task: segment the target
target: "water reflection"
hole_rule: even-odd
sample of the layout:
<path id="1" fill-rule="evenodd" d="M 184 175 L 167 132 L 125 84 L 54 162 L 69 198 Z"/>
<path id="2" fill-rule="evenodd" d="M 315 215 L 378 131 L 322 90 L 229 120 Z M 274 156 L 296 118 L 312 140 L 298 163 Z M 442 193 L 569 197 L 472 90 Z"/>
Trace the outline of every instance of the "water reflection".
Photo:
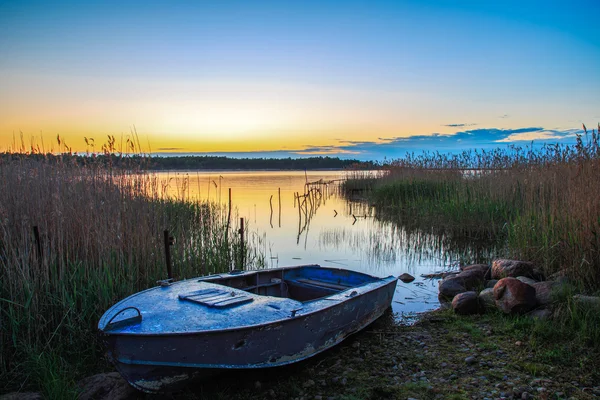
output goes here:
<path id="1" fill-rule="evenodd" d="M 237 211 L 237 215 L 247 221 L 251 237 L 264 253 L 266 268 L 302 264 L 317 264 L 347 268 L 379 276 L 398 275 L 407 272 L 418 278 L 410 284 L 399 282 L 393 304 L 393 310 L 400 313 L 423 311 L 437 307 L 437 281 L 425 279 L 419 275 L 451 269 L 459 262 L 475 261 L 484 258 L 491 248 L 437 227 L 419 227 L 404 223 L 391 216 L 379 214 L 363 202 L 344 199 L 335 188 L 344 175 L 343 171 L 224 171 L 216 172 L 159 173 L 163 191 L 182 198 L 195 198 L 206 199 L 229 207 L 229 202 Z"/>

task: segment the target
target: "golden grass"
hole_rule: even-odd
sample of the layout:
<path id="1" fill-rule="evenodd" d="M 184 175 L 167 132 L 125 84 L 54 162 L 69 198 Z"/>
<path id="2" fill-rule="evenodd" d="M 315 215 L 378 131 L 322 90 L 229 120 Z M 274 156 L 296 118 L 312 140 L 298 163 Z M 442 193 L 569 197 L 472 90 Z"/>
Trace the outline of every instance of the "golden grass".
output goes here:
<path id="1" fill-rule="evenodd" d="M 235 218 L 228 229 L 227 212 L 210 203 L 185 200 L 185 193 L 180 193 L 177 199 L 167 197 L 163 185 L 156 177 L 137 168 L 117 169 L 91 160 L 85 165 L 75 163 L 73 157 L 48 157 L 19 154 L 5 154 L 0 159 L 0 334 L 0 375 L 9 380 L 20 379 L 28 354 L 54 353 L 76 363 L 88 358 L 93 365 L 101 351 L 95 340 L 96 324 L 101 314 L 116 301 L 127 295 L 154 285 L 156 280 L 166 278 L 163 231 L 167 229 L 177 242 L 172 249 L 174 275 L 180 279 L 231 269 L 240 247 Z"/>

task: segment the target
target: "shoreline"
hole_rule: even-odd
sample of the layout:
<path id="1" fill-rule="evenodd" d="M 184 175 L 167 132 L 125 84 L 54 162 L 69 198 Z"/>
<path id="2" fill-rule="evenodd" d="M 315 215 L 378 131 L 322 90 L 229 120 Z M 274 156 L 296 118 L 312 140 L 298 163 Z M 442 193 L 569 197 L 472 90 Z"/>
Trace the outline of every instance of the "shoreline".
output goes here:
<path id="1" fill-rule="evenodd" d="M 226 373 L 210 381 L 191 384 L 185 391 L 172 394 L 153 395 L 131 392 L 120 399 L 175 400 L 226 399 L 241 400 L 276 399 L 309 400 L 407 399 L 592 399 L 600 395 L 600 373 L 591 366 L 598 365 L 600 354 L 587 354 L 584 348 L 567 353 L 569 357 L 559 361 L 551 357 L 552 351 L 528 338 L 527 329 L 515 329 L 508 318 L 497 313 L 474 316 L 459 316 L 448 310 L 437 309 L 419 314 L 413 324 L 397 323 L 391 311 L 360 332 L 347 339 L 339 345 L 319 355 L 293 365 L 271 369 L 245 370 Z M 112 398 L 109 393 L 106 397 L 89 396 L 80 398 Z"/>
<path id="2" fill-rule="evenodd" d="M 499 399 L 567 398 L 590 399 L 600 395 L 600 377 L 595 369 L 584 366 L 566 368 L 538 355 L 538 351 L 522 332 L 511 330 L 503 327 L 501 315 L 465 317 L 457 316 L 450 311 L 435 310 L 423 313 L 413 325 L 394 324 L 392 314 L 388 313 L 363 331 L 358 333 L 327 353 L 288 370 L 270 374 L 265 373 L 240 380 L 240 387 L 234 388 L 215 386 L 216 392 L 204 386 L 199 393 L 192 390 L 172 397 L 176 399 L 228 398 L 237 400 L 248 399 L 342 400 L 351 399 Z M 147 400 L 161 397 L 146 395 Z M 574 359 L 586 354 L 573 354 Z"/>

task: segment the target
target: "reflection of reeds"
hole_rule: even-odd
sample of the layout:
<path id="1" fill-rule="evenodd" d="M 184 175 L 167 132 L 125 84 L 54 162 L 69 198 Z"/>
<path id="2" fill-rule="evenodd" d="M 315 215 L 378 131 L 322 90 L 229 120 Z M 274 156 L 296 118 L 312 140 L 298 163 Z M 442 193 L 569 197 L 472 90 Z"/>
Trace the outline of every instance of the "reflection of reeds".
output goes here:
<path id="1" fill-rule="evenodd" d="M 590 287 L 600 287 L 600 187 L 600 151 L 598 131 L 586 132 L 584 137 L 578 137 L 575 146 L 545 146 L 540 149 L 511 147 L 506 150 L 497 149 L 489 152 L 469 151 L 456 155 L 425 154 L 418 156 L 410 155 L 387 166 L 383 176 L 376 179 L 369 177 L 348 180 L 343 186 L 347 195 L 351 195 L 361 188 L 368 190 L 368 198 L 376 206 L 378 218 L 393 220 L 402 226 L 429 226 L 469 238 L 499 240 L 508 245 L 506 255 L 536 261 L 549 273 L 560 268 L 568 268 L 572 276 Z"/>
<path id="2" fill-rule="evenodd" d="M 328 187 L 331 182 L 325 182 L 321 180 L 316 182 L 306 182 L 303 195 L 298 192 L 294 193 L 294 207 L 298 206 L 298 226 L 297 243 L 298 243 L 303 232 L 308 233 L 311 219 L 315 215 L 321 204 L 324 204 L 329 194 Z"/>
<path id="3" fill-rule="evenodd" d="M 473 241 L 460 235 L 456 236 L 450 231 L 403 226 L 399 226 L 393 223 L 375 221 L 358 230 L 346 228 L 324 229 L 319 233 L 319 245 L 328 250 L 352 249 L 356 256 L 364 257 L 369 266 L 374 268 L 397 265 L 400 259 L 407 267 L 425 262 L 436 262 L 436 270 L 459 264 L 474 263 L 489 259 L 498 249 L 489 241 Z"/>
<path id="4" fill-rule="evenodd" d="M 41 353 L 73 363 L 72 373 L 85 363 L 95 365 L 100 349 L 96 344 L 95 326 L 102 312 L 120 298 L 155 284 L 156 280 L 166 277 L 163 242 L 163 232 L 166 228 L 176 240 L 172 253 L 174 275 L 180 279 L 229 269 L 230 252 L 240 250 L 239 235 L 227 235 L 227 212 L 214 203 L 187 201 L 187 176 L 178 190 L 178 197 L 167 197 L 165 187 L 153 176 L 140 171 L 130 172 L 91 163 L 83 165 L 18 155 L 5 155 L 0 163 L 0 322 L 0 374 L 7 387 L 26 378 L 24 355 L 29 354 L 35 359 Z M 246 257 L 258 257 L 250 249 Z"/>

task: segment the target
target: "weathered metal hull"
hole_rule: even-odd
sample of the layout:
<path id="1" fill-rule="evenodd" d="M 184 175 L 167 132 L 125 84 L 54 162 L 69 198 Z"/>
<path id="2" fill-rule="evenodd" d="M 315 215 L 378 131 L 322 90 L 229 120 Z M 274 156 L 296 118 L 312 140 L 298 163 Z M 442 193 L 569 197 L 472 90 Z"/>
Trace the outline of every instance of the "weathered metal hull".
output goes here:
<path id="1" fill-rule="evenodd" d="M 311 313 L 291 317 L 277 322 L 240 328 L 201 332 L 151 335 L 133 335 L 105 334 L 109 357 L 122 375 L 133 387 L 146 392 L 158 392 L 178 390 L 191 379 L 207 377 L 219 371 L 235 369 L 266 368 L 281 366 L 306 359 L 334 346 L 350 335 L 364 328 L 381 316 L 391 303 L 397 280 L 387 280 L 377 287 L 365 293 L 348 298 L 342 302 L 332 302 L 332 305 Z"/>

